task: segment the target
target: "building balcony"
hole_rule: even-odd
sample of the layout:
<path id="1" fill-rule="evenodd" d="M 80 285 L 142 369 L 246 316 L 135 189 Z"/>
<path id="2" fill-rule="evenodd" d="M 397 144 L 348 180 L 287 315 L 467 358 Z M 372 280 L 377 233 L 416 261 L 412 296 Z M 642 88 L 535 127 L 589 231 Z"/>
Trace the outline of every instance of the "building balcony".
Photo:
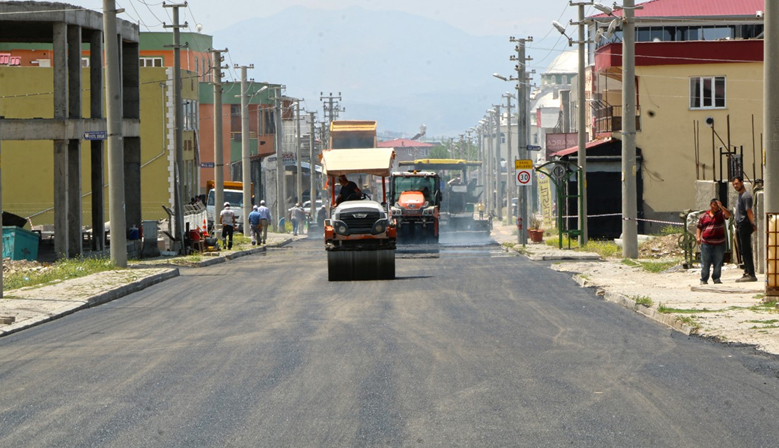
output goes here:
<path id="1" fill-rule="evenodd" d="M 618 106 L 604 105 L 593 110 L 594 118 L 594 134 L 597 135 L 607 133 L 621 132 L 622 128 L 622 107 Z M 641 127 L 640 106 L 636 105 L 636 131 L 640 131 Z"/>

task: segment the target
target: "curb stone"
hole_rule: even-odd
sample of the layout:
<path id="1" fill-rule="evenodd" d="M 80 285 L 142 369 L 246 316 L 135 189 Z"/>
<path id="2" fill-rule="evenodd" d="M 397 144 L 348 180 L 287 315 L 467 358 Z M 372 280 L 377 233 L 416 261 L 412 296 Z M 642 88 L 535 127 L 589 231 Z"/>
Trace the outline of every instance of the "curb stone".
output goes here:
<path id="1" fill-rule="evenodd" d="M 100 294 L 91 297 L 86 300 L 73 301 L 74 304 L 81 304 L 69 309 L 47 316 L 25 322 L 11 329 L 4 330 L 0 330 L 0 337 L 4 337 L 29 328 L 48 322 L 52 321 L 84 309 L 100 305 L 123 297 L 132 293 L 137 292 L 156 284 L 175 277 L 179 276 L 179 268 L 170 268 L 168 271 L 153 275 L 118 287 Z"/>
<path id="2" fill-rule="evenodd" d="M 596 295 L 609 302 L 617 304 L 665 325 L 688 336 L 697 333 L 697 328 L 682 322 L 675 316 L 658 312 L 656 309 L 639 304 L 634 300 L 624 294 L 612 292 L 608 292 L 602 289 L 596 289 Z M 580 287 L 587 288 L 597 288 L 597 286 L 589 283 L 588 280 L 580 276 L 580 274 L 574 274 L 572 278 Z"/>

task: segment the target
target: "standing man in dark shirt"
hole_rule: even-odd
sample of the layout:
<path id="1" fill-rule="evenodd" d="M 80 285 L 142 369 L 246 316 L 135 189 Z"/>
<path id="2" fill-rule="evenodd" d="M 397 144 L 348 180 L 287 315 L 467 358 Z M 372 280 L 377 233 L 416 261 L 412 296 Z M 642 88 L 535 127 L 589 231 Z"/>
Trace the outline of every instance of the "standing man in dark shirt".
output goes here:
<path id="1" fill-rule="evenodd" d="M 348 180 L 345 174 L 338 177 L 341 188 L 339 194 L 336 198 L 335 205 L 337 206 L 341 203 L 345 201 L 354 199 L 358 199 L 361 191 L 354 182 Z"/>
<path id="2" fill-rule="evenodd" d="M 737 176 L 732 179 L 732 184 L 734 188 L 739 194 L 737 201 L 735 213 L 737 241 L 743 258 L 745 272 L 743 276 L 735 281 L 740 282 L 748 282 L 757 281 L 755 274 L 754 262 L 752 253 L 751 234 L 757 230 L 755 217 L 752 210 L 753 204 L 753 199 L 752 194 L 745 188 L 742 176 Z"/>

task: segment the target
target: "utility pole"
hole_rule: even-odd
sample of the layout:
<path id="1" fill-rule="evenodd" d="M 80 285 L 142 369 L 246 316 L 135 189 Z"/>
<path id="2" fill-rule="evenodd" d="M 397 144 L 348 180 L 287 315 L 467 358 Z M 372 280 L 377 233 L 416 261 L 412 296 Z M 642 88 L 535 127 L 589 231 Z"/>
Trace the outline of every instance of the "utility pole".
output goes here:
<path id="1" fill-rule="evenodd" d="M 163 7 L 173 9 L 173 25 L 162 24 L 164 28 L 173 28 L 174 47 L 174 100 L 175 122 L 174 126 L 175 132 L 175 182 L 174 186 L 175 196 L 174 200 L 175 218 L 175 233 L 180 245 L 179 250 L 185 252 L 184 241 L 183 170 L 183 120 L 182 99 L 180 28 L 187 28 L 189 23 L 179 24 L 179 8 L 188 6 L 185 4 L 169 4 L 163 3 Z M 112 239 L 114 235 L 112 231 Z"/>
<path id="2" fill-rule="evenodd" d="M 340 112 L 345 110 L 340 107 L 340 102 L 342 99 L 340 91 L 335 97 L 331 91 L 328 96 L 324 96 L 323 92 L 320 92 L 320 101 L 323 101 L 324 121 L 327 125 L 327 133 L 326 137 L 328 141 L 325 145 L 329 148 L 329 134 L 330 124 L 337 119 L 339 111 Z"/>
<path id="3" fill-rule="evenodd" d="M 283 122 L 282 124 L 283 107 L 281 91 L 284 87 L 280 85 L 275 88 L 275 98 L 274 96 L 276 118 L 275 123 L 276 129 L 276 133 L 274 141 L 276 148 L 276 167 L 277 173 L 276 184 L 276 195 L 277 199 L 276 204 L 276 221 L 273 228 L 279 230 L 280 219 L 285 215 L 286 196 L 284 190 L 284 184 L 285 170 L 282 157 L 283 145 L 282 146 L 283 132 Z"/>
<path id="4" fill-rule="evenodd" d="M 764 82 L 764 120 L 763 125 L 765 153 L 765 168 L 764 173 L 765 203 L 764 210 L 771 213 L 779 211 L 779 178 L 775 177 L 779 169 L 779 110 L 779 89 L 775 82 Z M 764 48 L 764 80 L 775 80 L 779 73 L 779 25 L 776 21 L 779 16 L 779 6 L 773 1 L 766 0 L 764 22 L 765 29 Z M 767 275 L 766 290 L 766 297 L 770 291 L 773 296 L 777 284 L 773 284 L 776 277 Z M 775 268 L 766 258 L 766 274 L 775 274 Z M 766 222 L 766 230 L 772 230 Z M 762 222 L 763 217 L 754 217 Z"/>
<path id="5" fill-rule="evenodd" d="M 495 144 L 495 169 L 494 180 L 496 195 L 496 199 L 497 219 L 502 222 L 502 203 L 501 180 L 501 167 L 500 163 L 501 149 L 501 105 L 493 105 L 495 112 L 496 135 Z"/>
<path id="6" fill-rule="evenodd" d="M 317 210 L 315 209 L 316 205 L 317 194 L 315 178 L 316 173 L 315 166 L 315 112 L 309 112 L 309 124 L 310 128 L 309 133 L 309 151 L 310 169 L 309 173 L 310 209 L 311 218 L 315 219 Z"/>
<path id="7" fill-rule="evenodd" d="M 578 111 L 577 120 L 577 131 L 578 143 L 577 148 L 578 160 L 581 172 L 581 185 L 579 185 L 581 193 L 579 201 L 579 228 L 581 232 L 579 239 L 580 248 L 586 245 L 588 240 L 588 232 L 587 203 L 588 199 L 587 190 L 587 165 L 586 142 L 586 112 L 585 89 L 585 52 L 587 42 L 585 38 L 585 12 L 584 7 L 594 4 L 592 1 L 575 3 L 573 2 L 569 3 L 578 7 L 578 43 L 578 72 L 577 77 L 578 81 L 577 98 Z M 633 117 L 634 123 L 633 128 L 635 128 L 635 117 Z M 626 110 L 627 109 L 623 109 L 623 115 Z M 623 57 L 626 56 L 623 52 Z"/>
<path id="8" fill-rule="evenodd" d="M 110 252 L 111 261 L 118 267 L 127 268 L 127 235 L 125 207 L 123 135 L 122 130 L 121 79 L 119 70 L 120 62 L 117 34 L 116 16 L 117 12 L 115 0 L 103 0 L 103 22 L 105 47 L 106 83 L 108 163 L 109 167 L 109 199 L 110 233 L 111 237 Z"/>
<path id="9" fill-rule="evenodd" d="M 501 97 L 506 98 L 507 130 L 507 136 L 506 175 L 505 182 L 506 180 L 506 190 L 507 216 L 510 225 L 512 216 L 511 209 L 511 197 L 512 199 L 514 194 L 510 195 L 509 192 L 515 192 L 516 188 L 514 186 L 515 183 L 513 173 L 513 161 L 511 155 L 511 100 L 515 96 L 508 92 Z"/>
<path id="10" fill-rule="evenodd" d="M 296 176 L 296 195 L 297 199 L 296 202 L 303 203 L 302 196 L 302 183 L 301 142 L 301 126 L 300 103 L 301 99 L 296 100 L 296 169 L 297 167 Z"/>
<path id="11" fill-rule="evenodd" d="M 241 78 L 241 124 L 242 158 L 242 183 L 243 205 L 242 211 L 243 221 L 243 234 L 247 235 L 248 216 L 252 209 L 251 198 L 251 179 L 250 142 L 249 111 L 248 105 L 249 101 L 247 70 L 254 68 L 253 64 L 246 66 L 240 66 L 236 64 L 234 68 L 240 68 Z"/>
<path id="12" fill-rule="evenodd" d="M 473 127 L 465 132 L 467 137 L 465 154 L 464 159 L 468 160 L 472 160 L 471 157 L 471 146 L 472 144 L 471 135 L 474 131 Z"/>
<path id="13" fill-rule="evenodd" d="M 214 215 L 213 213 L 215 235 L 217 239 L 221 239 L 222 228 L 219 219 L 223 207 L 224 197 L 223 122 L 222 106 L 223 100 L 222 96 L 223 94 L 222 82 L 223 74 L 222 69 L 227 68 L 222 66 L 224 59 L 221 53 L 229 51 L 227 49 L 221 50 L 212 50 L 213 56 L 214 83 L 213 81 L 214 95 L 214 189 Z"/>
<path id="14" fill-rule="evenodd" d="M 509 59 L 518 63 L 515 66 L 516 73 L 517 109 L 518 114 L 517 127 L 518 132 L 517 155 L 518 159 L 528 159 L 529 157 L 527 149 L 528 119 L 527 111 L 528 107 L 527 99 L 529 94 L 529 86 L 526 80 L 527 78 L 526 62 L 532 58 L 526 57 L 526 43 L 533 43 L 533 36 L 518 39 L 512 36 L 508 41 L 516 43 L 515 48 L 516 56 L 512 55 Z M 519 213 L 519 217 L 523 223 L 522 228 L 518 232 L 518 244 L 527 245 L 528 209 L 528 193 L 526 187 L 518 187 Z"/>
<path id="15" fill-rule="evenodd" d="M 625 0 L 623 8 L 623 41 L 622 50 L 623 54 L 622 99 L 622 180 L 622 235 L 623 257 L 633 259 L 638 258 L 637 228 L 636 165 L 636 112 L 635 69 L 635 45 L 634 0 Z M 580 97 L 583 97 L 583 88 L 580 86 Z M 580 99 L 580 109 L 584 101 Z M 580 30 L 580 39 L 583 39 Z M 580 117 L 584 114 L 580 111 Z"/>
<path id="16" fill-rule="evenodd" d="M 494 204 L 495 201 L 493 195 L 493 165 L 494 161 L 493 154 L 494 133 L 493 129 L 494 116 L 493 118 L 494 110 L 489 110 L 488 112 L 486 129 L 488 133 L 489 140 L 488 141 L 486 163 L 487 161 L 486 171 L 487 181 L 485 190 L 487 194 L 488 199 L 487 203 L 489 212 L 494 214 L 496 212 Z"/>

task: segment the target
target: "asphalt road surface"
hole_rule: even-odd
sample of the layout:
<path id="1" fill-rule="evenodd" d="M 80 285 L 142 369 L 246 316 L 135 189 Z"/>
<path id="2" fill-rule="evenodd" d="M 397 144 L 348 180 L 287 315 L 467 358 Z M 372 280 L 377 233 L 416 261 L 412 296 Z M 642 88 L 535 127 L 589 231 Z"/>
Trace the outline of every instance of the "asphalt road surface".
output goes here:
<path id="1" fill-rule="evenodd" d="M 506 256 L 498 246 L 443 246 L 436 251 L 410 250 L 398 254 L 396 281 L 327 282 L 325 253 L 319 241 L 305 241 L 211 267 L 185 270 L 183 275 L 127 297 L 0 339 L 0 447 L 559 447 L 770 447 L 779 442 L 779 359 L 757 353 L 749 347 L 732 347 L 676 333 L 576 286 L 569 276 L 522 257 Z"/>

